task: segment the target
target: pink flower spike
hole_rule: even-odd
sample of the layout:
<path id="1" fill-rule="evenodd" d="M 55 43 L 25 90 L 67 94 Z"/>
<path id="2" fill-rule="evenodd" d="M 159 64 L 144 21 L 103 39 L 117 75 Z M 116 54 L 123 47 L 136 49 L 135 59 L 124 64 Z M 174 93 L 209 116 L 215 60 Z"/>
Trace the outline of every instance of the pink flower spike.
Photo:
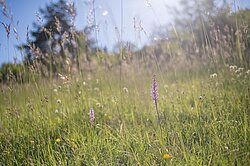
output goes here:
<path id="1" fill-rule="evenodd" d="M 93 108 L 90 108 L 89 114 L 90 122 L 92 125 L 93 125 L 95 117 L 94 115 L 94 111 Z"/>

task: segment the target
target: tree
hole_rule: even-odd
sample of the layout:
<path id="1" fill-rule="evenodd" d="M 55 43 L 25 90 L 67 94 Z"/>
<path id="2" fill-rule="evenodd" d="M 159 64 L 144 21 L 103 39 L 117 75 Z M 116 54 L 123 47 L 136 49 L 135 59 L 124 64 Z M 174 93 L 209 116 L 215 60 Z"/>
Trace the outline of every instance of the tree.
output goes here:
<path id="1" fill-rule="evenodd" d="M 37 12 L 37 22 L 33 23 L 35 30 L 31 32 L 32 37 L 32 41 L 27 38 L 27 44 L 19 47 L 20 48 L 24 48 L 27 54 L 26 59 L 26 63 L 30 65 L 37 66 L 44 66 L 50 71 L 55 72 L 59 71 L 63 72 L 66 71 L 66 67 L 70 60 L 77 61 L 78 55 L 76 52 L 76 47 L 77 43 L 75 37 L 76 39 L 76 33 L 74 25 L 74 21 L 76 14 L 75 7 L 73 3 L 68 3 L 64 0 L 60 0 L 57 2 L 52 2 L 44 8 L 39 8 L 39 15 Z"/>

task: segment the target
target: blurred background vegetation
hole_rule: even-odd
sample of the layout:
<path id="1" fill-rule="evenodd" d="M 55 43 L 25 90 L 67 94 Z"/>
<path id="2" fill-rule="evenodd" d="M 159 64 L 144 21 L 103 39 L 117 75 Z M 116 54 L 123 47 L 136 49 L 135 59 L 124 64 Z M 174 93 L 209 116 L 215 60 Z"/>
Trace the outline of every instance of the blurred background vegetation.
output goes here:
<path id="1" fill-rule="evenodd" d="M 72 75 L 87 72 L 92 72 L 97 68 L 108 70 L 117 70 L 122 66 L 125 71 L 132 66 L 139 66 L 141 70 L 149 70 L 156 65 L 160 71 L 178 70 L 180 69 L 191 70 L 206 69 L 206 67 L 212 70 L 227 65 L 235 65 L 249 68 L 250 62 L 250 9 L 238 9 L 236 4 L 232 7 L 226 1 L 206 0 L 181 0 L 179 8 L 169 8 L 168 12 L 175 18 L 171 24 L 156 28 L 151 36 L 153 36 L 150 43 L 142 48 L 138 48 L 134 43 L 123 41 L 118 42 L 113 52 L 108 52 L 106 48 L 99 48 L 96 43 L 95 36 L 96 27 L 94 25 L 85 27 L 84 31 L 77 31 L 74 24 L 76 13 L 74 3 L 68 3 L 64 0 L 60 0 L 57 2 L 52 2 L 39 10 L 41 14 L 34 23 L 35 30 L 28 32 L 26 37 L 27 41 L 17 47 L 23 56 L 23 63 L 3 64 L 0 70 L 0 81 L 6 83 L 15 80 L 20 83 L 29 81 L 35 78 L 44 77 L 53 78 L 58 77 L 58 74 Z M 8 24 L 2 23 L 8 36 Z"/>

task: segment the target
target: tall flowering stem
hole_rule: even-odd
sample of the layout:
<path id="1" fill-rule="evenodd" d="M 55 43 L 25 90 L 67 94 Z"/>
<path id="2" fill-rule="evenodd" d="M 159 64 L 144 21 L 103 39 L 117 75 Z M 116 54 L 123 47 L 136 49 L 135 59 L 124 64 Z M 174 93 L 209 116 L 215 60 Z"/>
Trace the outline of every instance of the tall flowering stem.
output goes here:
<path id="1" fill-rule="evenodd" d="M 157 113 L 158 119 L 159 125 L 160 123 L 160 119 L 158 107 L 158 95 L 159 97 L 158 90 L 158 85 L 156 80 L 156 76 L 154 75 L 152 80 L 151 91 L 151 95 L 155 108 Z"/>
<path id="2" fill-rule="evenodd" d="M 95 115 L 94 117 L 94 112 L 93 108 L 90 108 L 89 115 L 89 117 L 91 125 L 95 124 L 94 123 Z"/>

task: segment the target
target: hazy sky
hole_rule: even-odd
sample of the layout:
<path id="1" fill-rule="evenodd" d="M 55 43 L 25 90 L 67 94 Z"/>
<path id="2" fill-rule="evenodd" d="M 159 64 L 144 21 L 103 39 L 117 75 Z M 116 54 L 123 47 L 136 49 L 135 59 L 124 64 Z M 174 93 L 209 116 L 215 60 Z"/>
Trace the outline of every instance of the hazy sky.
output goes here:
<path id="1" fill-rule="evenodd" d="M 153 29 L 158 26 L 164 25 L 170 21 L 170 17 L 167 10 L 166 5 L 171 6 L 177 6 L 179 1 L 179 0 L 95 0 L 96 22 L 98 25 L 97 37 L 98 45 L 101 47 L 107 46 L 109 50 L 112 50 L 113 45 L 119 41 L 122 37 L 122 41 L 130 41 L 134 43 L 138 46 L 144 45 L 150 39 L 150 35 Z M 13 30 L 12 29 L 9 41 L 7 39 L 4 27 L 0 24 L 0 63 L 12 61 L 15 56 L 20 62 L 21 58 L 21 55 L 15 46 L 26 41 L 26 30 L 28 25 L 30 30 L 33 28 L 32 24 L 36 19 L 36 13 L 40 7 L 42 8 L 51 1 L 58 1 L 56 0 L 6 0 L 7 6 L 11 9 L 15 23 L 19 22 L 17 26 L 17 30 L 19 35 L 18 41 L 15 37 Z M 76 25 L 77 29 L 82 30 L 87 24 L 87 18 L 89 10 L 89 6 L 85 4 L 90 0 L 74 0 L 77 10 Z M 242 6 L 249 6 L 250 0 L 238 0 Z M 8 24 L 10 22 L 0 13 L 0 21 Z M 123 18 L 123 23 L 121 27 L 121 18 Z M 133 28 L 135 24 L 137 28 Z M 140 26 L 144 30 L 140 30 Z M 123 9 L 123 12 L 120 10 Z"/>
<path id="2" fill-rule="evenodd" d="M 123 0 L 123 6 L 121 6 L 122 0 L 95 0 L 96 22 L 98 24 L 97 37 L 98 45 L 101 47 L 107 46 L 109 50 L 112 50 L 114 44 L 118 42 L 122 36 L 122 40 L 134 42 L 137 46 L 141 46 L 148 41 L 150 33 L 154 26 L 159 26 L 167 23 L 169 19 L 165 5 L 176 5 L 179 0 L 154 0 L 150 1 L 140 0 Z M 19 43 L 24 43 L 26 40 L 26 30 L 28 25 L 30 30 L 33 28 L 32 24 L 36 19 L 36 13 L 40 7 L 44 7 L 46 3 L 48 4 L 51 0 L 7 0 L 7 4 L 11 9 L 15 23 L 19 22 L 17 26 L 17 30 L 20 38 L 16 40 L 13 30 L 11 33 L 9 43 L 8 42 L 4 28 L 1 24 L 0 27 L 0 64 L 4 62 L 12 61 L 15 56 L 19 60 L 21 59 L 21 55 L 15 47 Z M 87 24 L 87 18 L 89 11 L 89 6 L 85 4 L 89 0 L 74 0 L 77 8 L 76 27 L 81 31 Z M 0 22 L 10 23 L 1 12 L 0 17 Z M 123 14 L 123 20 L 122 33 L 121 30 L 121 18 Z M 139 30 L 141 26 L 145 31 Z M 134 28 L 134 23 L 137 28 Z M 123 12 L 120 10 L 123 9 Z"/>

